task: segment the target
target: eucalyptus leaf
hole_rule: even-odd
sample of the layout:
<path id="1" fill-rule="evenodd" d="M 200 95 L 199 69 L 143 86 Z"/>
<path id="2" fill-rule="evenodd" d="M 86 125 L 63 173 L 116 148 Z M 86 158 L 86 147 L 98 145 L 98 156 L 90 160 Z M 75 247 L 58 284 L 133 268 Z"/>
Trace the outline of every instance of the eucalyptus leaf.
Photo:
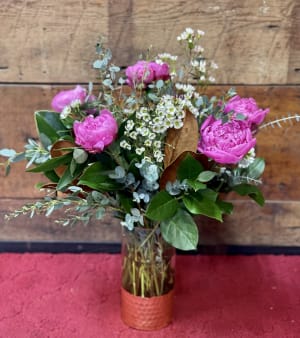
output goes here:
<path id="1" fill-rule="evenodd" d="M 80 148 L 75 148 L 73 152 L 73 157 L 76 162 L 76 163 L 81 164 L 85 162 L 88 158 L 88 153 L 84 150 Z"/>
<path id="2" fill-rule="evenodd" d="M 45 149 L 46 149 L 50 146 L 56 141 L 64 134 L 67 129 L 61 121 L 60 118 L 60 114 L 56 112 L 46 111 L 36 111 L 35 114 L 35 120 L 38 133 L 39 133 L 40 139 Z"/>
<path id="3" fill-rule="evenodd" d="M 10 149 L 4 148 L 5 149 L 0 149 L 0 156 L 7 157 L 12 157 L 16 155 L 16 151 L 14 149 Z"/>
<path id="4" fill-rule="evenodd" d="M 204 171 L 199 174 L 198 179 L 199 181 L 204 183 L 208 182 L 214 178 L 217 174 L 216 172 L 210 171 Z"/>

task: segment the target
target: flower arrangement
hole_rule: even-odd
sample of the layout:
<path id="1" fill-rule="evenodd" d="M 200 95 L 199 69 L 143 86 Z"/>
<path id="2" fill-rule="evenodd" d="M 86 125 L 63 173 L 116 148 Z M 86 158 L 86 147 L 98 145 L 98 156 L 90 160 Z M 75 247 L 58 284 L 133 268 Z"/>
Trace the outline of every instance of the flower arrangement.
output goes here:
<path id="1" fill-rule="evenodd" d="M 184 250 L 196 249 L 198 239 L 198 230 L 193 215 L 202 215 L 222 221 L 223 215 L 232 213 L 233 205 L 222 198 L 226 192 L 234 191 L 242 196 L 247 195 L 260 205 L 264 205 L 264 199 L 258 187 L 265 166 L 264 159 L 255 156 L 256 132 L 269 110 L 259 108 L 253 98 L 240 98 L 232 88 L 221 97 L 206 97 L 205 92 L 206 85 L 214 81 L 213 74 L 218 65 L 204 58 L 204 49 L 198 44 L 205 32 L 188 28 L 177 39 L 185 51 L 182 58 L 165 53 L 154 57 L 147 54 L 144 58 L 125 70 L 125 78 L 120 68 L 111 63 L 111 51 L 100 41 L 96 47 L 97 59 L 92 65 L 98 72 L 99 78 L 96 85 L 89 84 L 88 90 L 79 85 L 74 89 L 59 92 L 52 100 L 53 111 L 43 110 L 35 112 L 35 121 L 40 141 L 29 140 L 24 152 L 19 153 L 11 149 L 2 149 L 0 155 L 8 158 L 4 164 L 8 174 L 11 163 L 26 159 L 28 172 L 42 172 L 50 182 L 39 184 L 39 188 L 49 191 L 44 199 L 25 206 L 6 217 L 11 218 L 23 214 L 33 215 L 43 212 L 48 216 L 55 210 L 65 208 L 66 217 L 57 221 L 64 225 L 72 224 L 77 221 L 88 222 L 92 216 L 100 220 L 108 210 L 121 219 L 121 224 L 130 231 L 137 227 L 160 229 L 163 238 L 174 247 Z"/>

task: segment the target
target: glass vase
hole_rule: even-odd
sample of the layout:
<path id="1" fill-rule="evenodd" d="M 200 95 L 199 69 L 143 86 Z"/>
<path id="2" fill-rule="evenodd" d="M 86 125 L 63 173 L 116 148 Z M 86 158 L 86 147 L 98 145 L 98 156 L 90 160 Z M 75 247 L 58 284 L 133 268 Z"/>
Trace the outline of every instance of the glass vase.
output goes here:
<path id="1" fill-rule="evenodd" d="M 159 228 L 134 228 L 133 232 L 124 228 L 122 239 L 122 281 L 121 304 L 121 316 L 125 324 L 136 329 L 147 330 L 152 330 L 159 329 L 167 325 L 172 321 L 173 305 L 173 294 L 175 274 L 175 249 L 162 238 Z"/>

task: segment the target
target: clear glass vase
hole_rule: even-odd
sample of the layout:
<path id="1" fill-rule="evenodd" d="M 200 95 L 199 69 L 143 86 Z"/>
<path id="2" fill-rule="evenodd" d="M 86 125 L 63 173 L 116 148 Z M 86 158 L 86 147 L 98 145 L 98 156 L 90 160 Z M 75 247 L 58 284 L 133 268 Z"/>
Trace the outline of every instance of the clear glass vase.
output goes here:
<path id="1" fill-rule="evenodd" d="M 162 238 L 159 228 L 135 228 L 132 232 L 124 228 L 122 239 L 122 282 L 121 305 L 121 316 L 124 323 L 133 328 L 145 330 L 156 330 L 168 325 L 172 321 L 173 305 L 173 293 L 175 277 L 175 249 Z"/>
<path id="2" fill-rule="evenodd" d="M 175 249 L 163 239 L 159 229 L 143 228 L 136 228 L 131 232 L 124 227 L 122 239 L 122 287 L 130 293 L 136 296 L 147 297 L 160 296 L 169 292 L 174 286 Z"/>

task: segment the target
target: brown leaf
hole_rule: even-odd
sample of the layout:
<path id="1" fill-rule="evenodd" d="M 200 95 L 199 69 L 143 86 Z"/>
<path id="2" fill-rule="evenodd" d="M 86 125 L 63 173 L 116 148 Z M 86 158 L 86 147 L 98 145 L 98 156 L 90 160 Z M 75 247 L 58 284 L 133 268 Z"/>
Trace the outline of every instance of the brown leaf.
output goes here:
<path id="1" fill-rule="evenodd" d="M 184 124 L 182 128 L 178 129 L 172 128 L 168 130 L 166 138 L 164 166 L 166 168 L 173 162 L 183 153 L 187 151 L 196 152 L 199 136 L 199 129 L 198 124 L 196 119 L 192 113 L 186 110 L 186 115 L 184 119 Z"/>
<path id="2" fill-rule="evenodd" d="M 75 144 L 73 142 L 65 140 L 59 140 L 52 145 L 50 152 L 52 158 L 59 157 L 64 155 L 72 151 L 73 150 L 68 148 L 74 148 Z M 54 170 L 59 177 L 61 177 L 65 171 L 67 167 L 68 166 L 62 165 L 58 167 L 54 169 Z"/>

